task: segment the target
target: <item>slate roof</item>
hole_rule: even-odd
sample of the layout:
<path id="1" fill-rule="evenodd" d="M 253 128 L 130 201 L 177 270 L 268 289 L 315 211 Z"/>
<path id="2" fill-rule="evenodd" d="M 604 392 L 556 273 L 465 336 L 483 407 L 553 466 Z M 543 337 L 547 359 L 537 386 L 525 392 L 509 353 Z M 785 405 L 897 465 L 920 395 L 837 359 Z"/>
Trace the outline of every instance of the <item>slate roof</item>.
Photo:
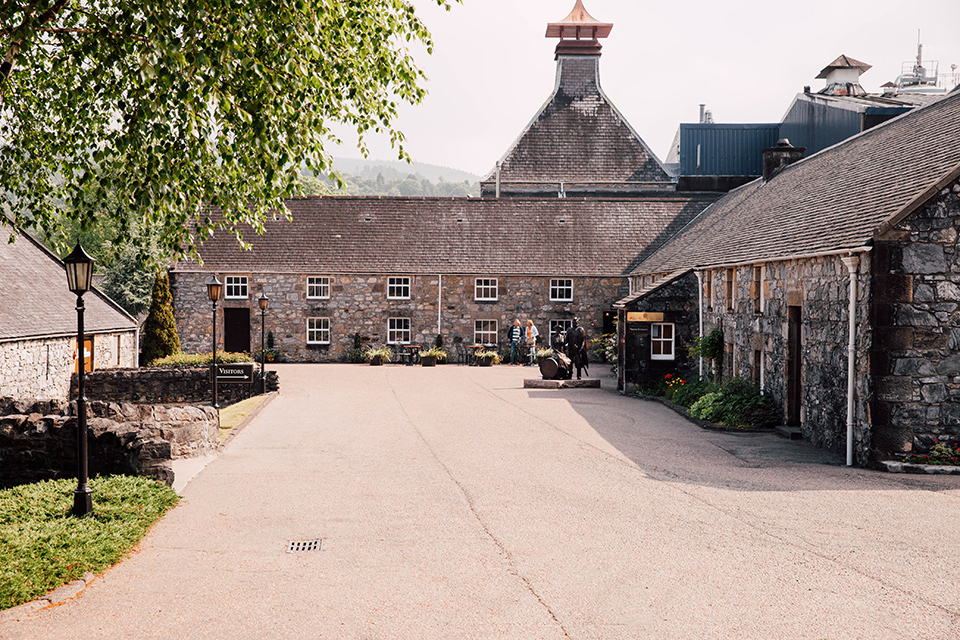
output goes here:
<path id="1" fill-rule="evenodd" d="M 816 79 L 823 79 L 827 77 L 831 71 L 836 69 L 851 68 L 860 69 L 862 74 L 873 67 L 868 64 L 854 59 L 842 54 L 838 58 L 822 69 Z"/>
<path id="2" fill-rule="evenodd" d="M 501 160 L 501 183 L 553 183 L 566 182 L 635 183 L 669 182 L 670 178 L 662 164 L 612 104 L 600 88 L 599 77 L 599 56 L 561 56 L 558 60 L 557 81 L 554 92 L 545 105 L 528 125 Z M 484 182 L 488 184 L 496 178 L 495 171 Z"/>
<path id="3" fill-rule="evenodd" d="M 623 276 L 716 198 L 716 194 L 686 194 L 626 199 L 583 199 L 314 197 L 286 201 L 293 222 L 282 217 L 267 222 L 262 237 L 249 230 L 240 230 L 253 251 L 243 251 L 231 233 L 217 232 L 200 247 L 203 265 L 188 260 L 174 267 L 177 271 L 348 274 L 449 274 Z"/>
<path id="4" fill-rule="evenodd" d="M 703 212 L 697 219 L 642 264 L 634 273 L 664 273 L 683 268 L 700 267 L 784 258 L 829 251 L 863 247 L 871 242 L 875 232 L 885 223 L 896 223 L 960 175 L 960 94 L 954 93 L 928 106 L 918 108 L 787 167 L 765 183 L 761 178 L 732 191 Z"/>
<path id="5" fill-rule="evenodd" d="M 76 296 L 68 290 L 63 263 L 28 233 L 21 231 L 13 245 L 8 242 L 13 232 L 9 225 L 0 222 L 0 291 L 3 295 L 3 302 L 0 306 L 0 340 L 35 338 L 63 335 L 76 335 L 77 327 Z M 84 295 L 85 312 L 84 316 L 85 332 L 90 334 L 113 331 L 136 330 L 137 323 L 119 307 L 98 290 L 94 289 Z"/>

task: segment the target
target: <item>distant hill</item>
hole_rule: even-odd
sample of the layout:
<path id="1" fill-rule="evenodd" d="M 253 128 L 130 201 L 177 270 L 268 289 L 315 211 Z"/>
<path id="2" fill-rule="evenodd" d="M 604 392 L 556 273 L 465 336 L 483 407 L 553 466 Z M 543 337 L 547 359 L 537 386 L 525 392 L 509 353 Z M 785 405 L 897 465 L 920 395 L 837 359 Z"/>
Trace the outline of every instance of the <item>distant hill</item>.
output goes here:
<path id="1" fill-rule="evenodd" d="M 410 164 L 397 161 L 336 159 L 333 167 L 340 173 L 345 189 L 339 192 L 326 175 L 314 177 L 304 170 L 300 181 L 306 195 L 332 195 L 336 193 L 345 195 L 416 196 L 478 197 L 480 193 L 479 183 L 480 177 L 460 170 L 420 163 Z"/>
<path id="2" fill-rule="evenodd" d="M 418 175 L 434 183 L 440 182 L 440 178 L 447 182 L 464 182 L 475 183 L 481 180 L 480 176 L 456 169 L 423 163 L 408 164 L 400 161 L 374 160 L 340 158 L 335 158 L 334 167 L 339 172 L 360 176 L 366 178 L 375 178 L 380 173 L 385 180 L 396 179 L 405 179 L 409 174 Z"/>

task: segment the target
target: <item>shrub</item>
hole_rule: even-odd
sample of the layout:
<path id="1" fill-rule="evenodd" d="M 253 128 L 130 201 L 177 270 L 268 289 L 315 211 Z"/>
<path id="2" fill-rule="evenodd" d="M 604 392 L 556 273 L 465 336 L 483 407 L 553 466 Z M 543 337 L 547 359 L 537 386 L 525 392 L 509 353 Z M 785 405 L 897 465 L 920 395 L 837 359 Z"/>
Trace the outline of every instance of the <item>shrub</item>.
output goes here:
<path id="1" fill-rule="evenodd" d="M 190 354 L 178 353 L 154 361 L 148 366 L 165 367 L 208 366 L 212 363 L 212 353 L 198 354 Z M 243 363 L 252 362 L 251 354 L 247 353 L 224 352 L 217 351 L 217 363 Z"/>
<path id="2" fill-rule="evenodd" d="M 769 428 L 781 422 L 779 412 L 771 397 L 747 381 L 736 378 L 724 380 L 720 390 L 705 394 L 690 406 L 690 413 L 693 417 L 729 426 L 751 428 Z"/>
<path id="3" fill-rule="evenodd" d="M 670 399 L 677 404 L 687 407 L 691 407 L 698 399 L 707 394 L 719 391 L 718 385 L 704 380 L 686 381 L 686 383 L 674 391 Z"/>
<path id="4" fill-rule="evenodd" d="M 617 333 L 608 333 L 600 336 L 593 341 L 593 351 L 597 358 L 602 362 L 612 364 L 616 364 L 618 355 L 617 350 Z"/>
<path id="5" fill-rule="evenodd" d="M 177 331 L 172 308 L 172 299 L 169 289 L 168 275 L 162 272 L 158 272 L 154 282 L 149 312 L 144 327 L 142 360 L 149 364 L 158 359 L 180 353 L 181 345 Z"/>

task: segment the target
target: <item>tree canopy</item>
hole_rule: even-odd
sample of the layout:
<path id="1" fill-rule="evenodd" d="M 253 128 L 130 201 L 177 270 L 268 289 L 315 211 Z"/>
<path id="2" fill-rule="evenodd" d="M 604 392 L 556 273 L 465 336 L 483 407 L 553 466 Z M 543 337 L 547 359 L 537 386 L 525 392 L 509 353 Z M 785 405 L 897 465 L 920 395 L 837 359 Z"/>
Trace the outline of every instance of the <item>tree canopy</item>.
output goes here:
<path id="1" fill-rule="evenodd" d="M 323 144 L 336 140 L 330 126 L 343 122 L 356 130 L 365 153 L 364 136 L 372 131 L 387 135 L 403 159 L 403 134 L 394 127 L 398 100 L 417 104 L 424 96 L 423 77 L 408 47 L 419 42 L 431 54 L 431 37 L 407 0 L 11 0 L 0 4 L 0 192 L 11 223 L 67 240 L 64 224 L 85 229 L 102 216 L 115 242 L 139 244 L 141 238 L 158 238 L 160 255 L 179 257 L 195 253 L 198 244 L 217 227 L 232 230 L 242 242 L 239 226 L 248 224 L 258 231 L 270 209 L 283 212 L 282 199 L 297 194 L 301 165 L 321 174 L 329 172 L 331 160 Z M 222 216 L 208 217 L 208 204 L 222 211 Z M 448 9 L 453 0 L 434 0 Z"/>

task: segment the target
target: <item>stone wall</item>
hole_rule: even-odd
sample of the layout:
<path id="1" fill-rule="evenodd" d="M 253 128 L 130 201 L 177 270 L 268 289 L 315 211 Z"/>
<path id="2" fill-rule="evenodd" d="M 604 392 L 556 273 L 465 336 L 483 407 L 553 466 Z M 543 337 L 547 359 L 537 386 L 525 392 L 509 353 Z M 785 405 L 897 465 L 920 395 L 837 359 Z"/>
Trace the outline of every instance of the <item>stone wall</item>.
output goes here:
<path id="1" fill-rule="evenodd" d="M 800 312 L 800 425 L 804 437 L 818 447 L 840 453 L 846 449 L 848 307 L 849 303 L 849 277 L 847 268 L 837 255 L 809 259 L 764 263 L 759 288 L 755 281 L 755 265 L 735 267 L 733 303 L 729 306 L 726 293 L 727 269 L 715 269 L 711 274 L 712 292 L 705 292 L 704 333 L 722 327 L 727 348 L 723 366 L 723 375 L 751 379 L 765 388 L 788 416 L 787 361 L 788 353 L 789 307 L 797 307 Z M 867 370 L 868 354 L 874 336 L 868 323 L 871 288 L 870 254 L 859 254 L 856 359 L 855 457 L 857 465 L 867 465 L 870 459 L 871 429 L 868 400 L 871 396 L 871 379 Z M 762 295 L 762 310 L 758 313 L 754 299 Z"/>
<path id="2" fill-rule="evenodd" d="M 698 362 L 689 357 L 689 349 L 698 331 L 697 282 L 695 274 L 691 273 L 658 289 L 639 300 L 627 305 L 625 312 L 655 312 L 664 314 L 663 322 L 674 323 L 674 360 L 653 360 L 651 356 L 650 335 L 650 322 L 625 322 L 620 336 L 624 341 L 624 382 L 634 383 L 641 388 L 655 387 L 668 373 L 685 378 L 696 378 Z"/>
<path id="3" fill-rule="evenodd" d="M 203 405 L 212 402 L 213 393 L 209 366 L 172 368 L 160 367 L 96 371 L 85 375 L 85 395 L 87 399 L 114 403 L 155 404 L 190 403 Z M 222 407 L 260 394 L 262 389 L 257 365 L 255 366 L 253 383 L 218 383 L 218 403 Z M 267 392 L 277 391 L 279 387 L 278 373 L 267 366 Z M 77 377 L 74 373 L 71 383 L 71 399 L 77 396 Z"/>
<path id="4" fill-rule="evenodd" d="M 876 380 L 875 400 L 872 405 L 877 450 L 885 452 L 925 452 L 935 441 L 953 443 L 960 441 L 960 265 L 960 251 L 957 246 L 960 223 L 960 183 L 955 182 L 879 239 L 875 245 L 874 285 L 875 297 L 871 318 L 877 334 L 875 349 L 871 354 L 871 370 Z"/>
<path id="5" fill-rule="evenodd" d="M 171 485 L 174 479 L 171 460 L 203 455 L 216 451 L 219 437 L 219 418 L 216 409 L 199 406 L 141 405 L 125 403 L 87 402 L 89 476 L 119 474 L 152 476 Z M 16 400 L 4 397 L 0 402 L 0 486 L 9 486 L 53 478 L 77 476 L 77 427 L 76 402 Z"/>
<path id="6" fill-rule="evenodd" d="M 70 387 L 70 377 L 76 366 L 75 353 L 76 335 L 0 342 L 0 397 L 5 396 L 23 398 L 67 399 Z M 93 365 L 95 370 L 137 366 L 136 330 L 112 333 L 93 334 Z"/>
<path id="7" fill-rule="evenodd" d="M 501 342 L 515 318 L 532 318 L 544 337 L 551 321 L 579 316 L 590 337 L 602 334 L 603 312 L 612 309 L 612 303 L 626 294 L 626 278 L 574 278 L 573 301 L 568 303 L 549 301 L 549 277 L 498 277 L 499 300 L 495 302 L 478 302 L 473 299 L 475 277 L 497 277 L 488 275 L 452 276 L 436 276 L 411 276 L 411 298 L 407 300 L 387 300 L 387 275 L 331 275 L 330 299 L 309 301 L 306 296 L 307 275 L 238 273 L 219 274 L 248 276 L 249 296 L 244 300 L 222 300 L 218 307 L 218 344 L 223 345 L 223 308 L 244 307 L 250 309 L 251 347 L 257 350 L 261 340 L 260 312 L 256 300 L 263 290 L 270 300 L 265 329 L 275 335 L 275 347 L 286 361 L 307 362 L 341 361 L 353 346 L 353 335 L 358 332 L 371 343 L 385 343 L 388 317 L 410 318 L 413 344 L 430 344 L 437 335 L 439 315 L 440 331 L 448 347 L 456 336 L 473 343 L 474 320 L 496 320 Z M 204 288 L 210 274 L 172 272 L 171 286 L 178 329 L 184 351 L 207 352 L 211 349 L 212 309 Z M 306 321 L 312 317 L 330 318 L 330 345 L 306 345 Z"/>

